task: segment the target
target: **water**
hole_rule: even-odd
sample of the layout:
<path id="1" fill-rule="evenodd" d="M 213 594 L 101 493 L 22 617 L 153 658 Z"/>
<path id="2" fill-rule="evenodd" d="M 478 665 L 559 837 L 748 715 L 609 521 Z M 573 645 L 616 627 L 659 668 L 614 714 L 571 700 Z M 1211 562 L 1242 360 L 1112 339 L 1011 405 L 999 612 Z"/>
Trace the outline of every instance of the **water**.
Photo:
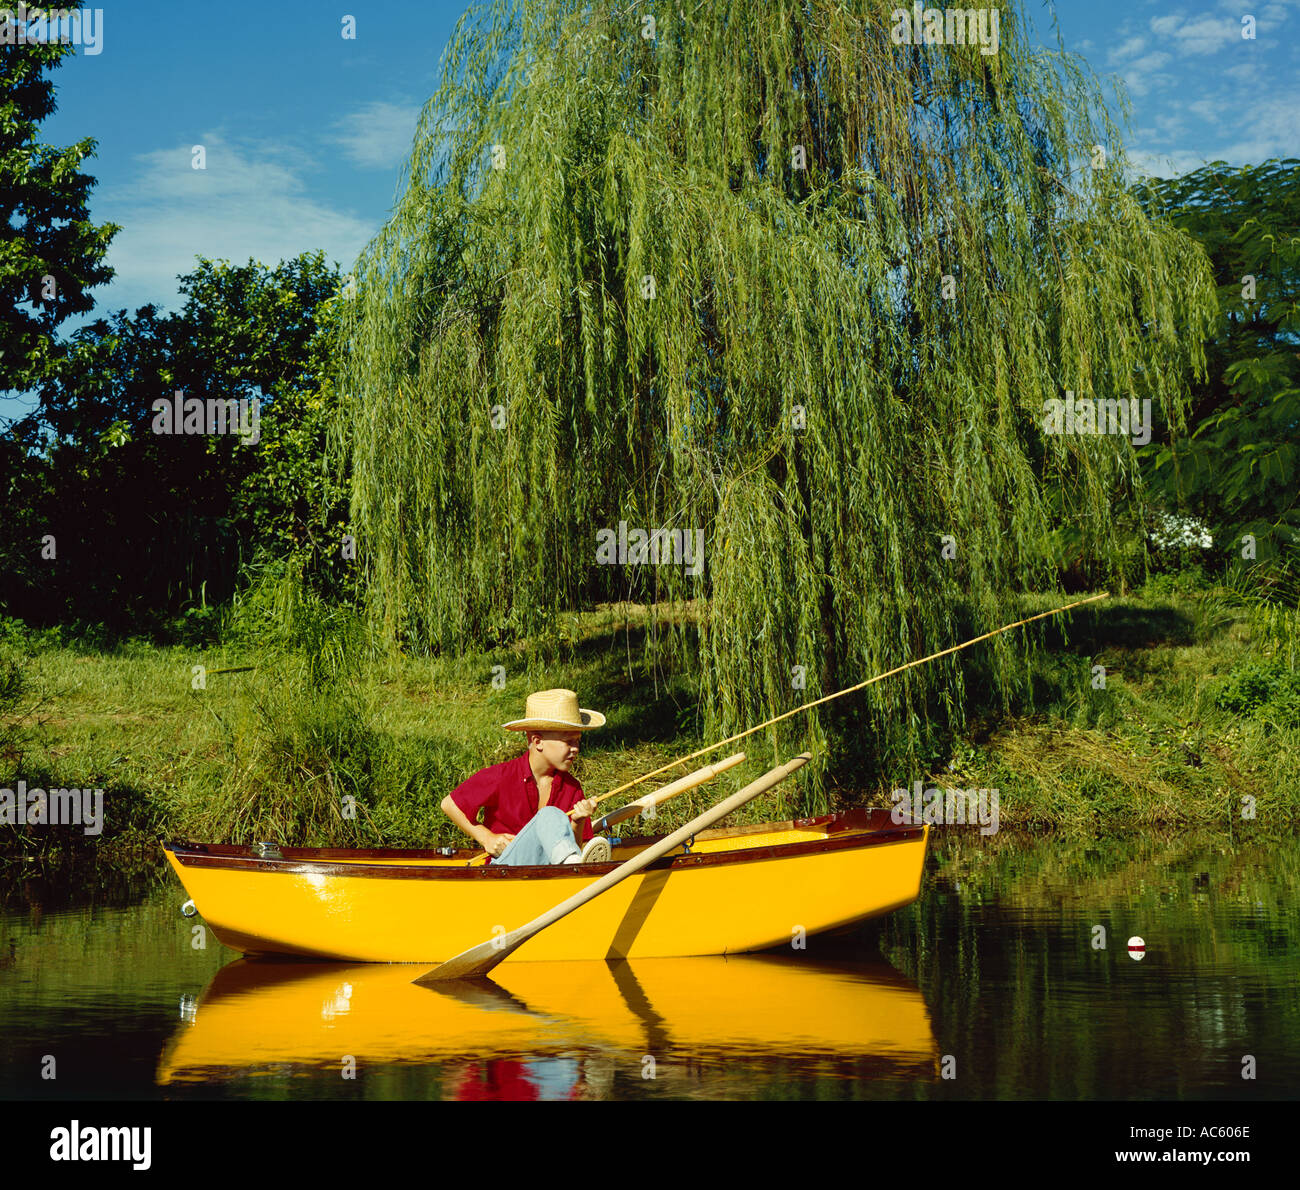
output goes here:
<path id="1" fill-rule="evenodd" d="M 179 884 L 163 873 L 143 898 L 102 886 L 76 900 L 61 881 L 28 880 L 8 887 L 0 928 L 0 1099 L 959 1099 L 1261 1100 L 1296 1097 L 1300 1081 L 1300 840 L 1234 846 L 1219 837 L 1086 842 L 949 834 L 933 844 L 920 901 L 839 939 L 809 939 L 806 950 L 724 958 L 564 964 L 506 963 L 490 983 L 430 991 L 409 982 L 425 968 L 371 965 L 247 962 L 207 936 L 198 950 Z M 1146 942 L 1142 961 L 1131 959 L 1126 944 L 1135 934 Z"/>

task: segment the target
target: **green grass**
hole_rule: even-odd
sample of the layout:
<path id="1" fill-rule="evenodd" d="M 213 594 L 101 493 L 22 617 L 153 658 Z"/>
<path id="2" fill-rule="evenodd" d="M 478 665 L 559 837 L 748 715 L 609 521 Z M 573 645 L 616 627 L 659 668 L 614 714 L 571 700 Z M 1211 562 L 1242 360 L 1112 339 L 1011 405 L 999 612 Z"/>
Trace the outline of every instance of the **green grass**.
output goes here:
<path id="1" fill-rule="evenodd" d="M 700 747 L 694 698 L 680 682 L 641 680 L 627 668 L 645 621 L 645 608 L 617 605 L 573 618 L 557 662 L 544 665 L 526 648 L 514 647 L 456 657 L 414 658 L 379 650 L 346 614 L 332 611 L 324 628 L 309 606 L 264 622 L 246 607 L 226 625 L 225 644 L 204 648 L 159 647 L 141 642 L 87 649 L 10 629 L 0 650 L 0 783 L 106 789 L 106 828 L 100 840 L 83 838 L 78 828 L 0 828 L 0 855 L 52 855 L 97 843 L 101 857 L 155 848 L 158 839 L 275 840 L 297 844 L 432 846 L 465 842 L 437 809 L 442 797 L 469 773 L 518 753 L 523 740 L 498 725 L 519 715 L 531 690 L 563 685 L 609 716 L 607 727 L 588 735 L 577 773 L 590 793 L 603 792 Z M 1125 833 L 1153 827 L 1219 827 L 1231 832 L 1293 829 L 1300 821 L 1300 724 L 1293 713 L 1294 672 L 1256 631 L 1247 610 L 1226 608 L 1205 593 L 1155 589 L 1088 608 L 1069 622 L 1046 621 L 1044 649 L 1009 710 L 985 704 L 982 647 L 965 652 L 972 718 L 922 771 L 872 773 L 871 757 L 838 757 L 831 804 L 889 804 L 890 789 L 912 785 L 998 788 L 1001 828 L 1055 829 L 1072 833 Z M 751 759 L 719 780 L 664 807 L 653 829 L 672 827 L 763 771 L 772 762 L 762 733 L 746 741 Z M 796 779 L 739 813 L 738 822 L 788 817 L 809 808 Z M 1053 606 L 1053 596 L 1027 599 L 1026 615 Z M 193 689 L 192 666 L 207 669 L 206 690 Z M 1107 670 L 1104 690 L 1092 686 L 1095 665 Z M 1246 797 L 1254 799 L 1254 820 L 1241 817 Z M 253 665 L 252 672 L 213 673 Z"/>
<path id="2" fill-rule="evenodd" d="M 1109 600 L 1076 641 L 1074 652 L 1049 652 L 1035 677 L 1039 699 L 1034 713 L 993 720 L 960 755 L 951 784 L 998 787 L 1001 792 L 1001 826 L 1060 829 L 1081 833 L 1133 830 L 1158 826 L 1216 826 L 1231 832 L 1263 826 L 1290 830 L 1300 822 L 1300 724 L 1280 703 L 1260 702 L 1249 708 L 1224 697 L 1244 671 L 1283 675 L 1285 662 L 1255 633 L 1247 611 L 1224 612 L 1211 593 L 1161 593 L 1159 585 L 1134 598 Z M 1093 689 L 1093 665 L 1105 666 L 1105 689 Z M 1290 689 L 1287 678 L 1276 676 L 1277 688 Z"/>

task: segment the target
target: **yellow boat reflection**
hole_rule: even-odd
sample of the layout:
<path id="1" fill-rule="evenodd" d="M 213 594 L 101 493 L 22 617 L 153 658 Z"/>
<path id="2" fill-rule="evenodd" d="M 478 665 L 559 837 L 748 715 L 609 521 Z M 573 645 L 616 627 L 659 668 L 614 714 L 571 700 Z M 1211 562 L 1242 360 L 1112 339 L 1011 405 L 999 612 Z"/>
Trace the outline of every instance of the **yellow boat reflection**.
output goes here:
<path id="1" fill-rule="evenodd" d="M 919 990 L 887 964 L 830 965 L 794 956 L 737 956 L 588 963 L 531 963 L 500 967 L 493 979 L 429 989 L 411 983 L 419 969 L 408 965 L 289 963 L 236 960 L 216 974 L 198 1004 L 183 1008 L 183 1022 L 163 1053 L 157 1073 L 158 1084 L 208 1083 L 291 1066 L 337 1070 L 347 1054 L 359 1066 L 466 1059 L 535 1058 L 598 1050 L 695 1058 L 876 1058 L 888 1066 L 931 1078 L 938 1058 L 929 1015 Z"/>

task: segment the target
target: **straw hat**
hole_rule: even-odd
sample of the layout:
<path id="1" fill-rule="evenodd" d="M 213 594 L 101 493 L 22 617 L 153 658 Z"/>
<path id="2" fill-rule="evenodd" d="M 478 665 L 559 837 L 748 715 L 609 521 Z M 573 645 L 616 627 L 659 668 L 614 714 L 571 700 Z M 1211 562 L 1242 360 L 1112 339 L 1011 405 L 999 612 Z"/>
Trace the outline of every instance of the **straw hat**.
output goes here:
<path id="1" fill-rule="evenodd" d="M 502 725 L 505 730 L 515 731 L 536 730 L 589 730 L 603 726 L 607 718 L 601 713 L 579 708 L 576 693 L 566 689 L 554 689 L 531 694 L 527 697 L 525 717 Z"/>

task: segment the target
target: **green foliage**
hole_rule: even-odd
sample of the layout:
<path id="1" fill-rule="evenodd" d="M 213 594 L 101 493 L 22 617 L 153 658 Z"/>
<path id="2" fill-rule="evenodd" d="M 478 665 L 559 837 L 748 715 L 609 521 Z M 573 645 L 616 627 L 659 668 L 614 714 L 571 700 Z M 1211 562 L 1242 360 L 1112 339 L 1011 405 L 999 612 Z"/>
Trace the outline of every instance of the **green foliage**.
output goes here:
<path id="1" fill-rule="evenodd" d="M 237 839 L 322 840 L 351 835 L 342 817 L 345 795 L 364 803 L 368 793 L 379 744 L 355 699 L 328 694 L 306 699 L 289 684 L 274 683 L 255 698 L 256 719 L 249 733 L 240 740 L 240 782 L 228 781 L 200 821 L 199 829 Z"/>
<path id="2" fill-rule="evenodd" d="M 1207 346 L 1207 378 L 1194 387 L 1188 437 L 1143 448 L 1142 461 L 1154 497 L 1171 507 L 1190 509 L 1208 522 L 1221 549 L 1235 556 L 1245 533 L 1258 538 L 1258 555 L 1262 560 L 1300 539 L 1300 357 L 1296 350 L 1300 328 L 1300 160 L 1286 159 L 1235 168 L 1218 161 L 1176 179 L 1150 179 L 1136 188 L 1146 209 L 1191 233 L 1206 250 L 1213 268 L 1220 310 L 1213 339 Z"/>
<path id="3" fill-rule="evenodd" d="M 1228 570 L 1206 597 L 1206 619 L 1214 626 L 1221 626 L 1245 611 L 1253 630 L 1253 645 L 1262 656 L 1275 655 L 1291 670 L 1300 669 L 1300 552 L 1293 548 L 1284 557 L 1251 565 L 1239 565 Z"/>
<path id="4" fill-rule="evenodd" d="M 0 713 L 8 713 L 16 706 L 24 688 L 24 682 L 21 668 L 16 660 L 11 657 L 0 656 Z"/>
<path id="5" fill-rule="evenodd" d="M 235 588 L 240 566 L 260 554 L 299 558 L 306 581 L 336 596 L 347 593 L 352 565 L 339 556 L 345 520 L 344 477 L 326 469 L 324 451 L 335 391 L 324 375 L 332 348 L 331 300 L 337 289 L 337 274 L 318 251 L 272 267 L 205 261 L 180 281 L 187 300 L 181 313 L 161 318 L 152 306 L 117 313 L 78 330 L 40 390 L 40 412 L 0 439 L 0 484 L 20 512 L 0 529 L 0 563 L 19 580 L 5 594 L 10 610 L 34 622 L 101 619 L 118 632 L 166 631 L 179 639 L 203 639 L 208 607 L 223 602 Z M 260 441 L 244 445 L 233 435 L 156 435 L 152 403 L 179 390 L 190 397 L 261 401 Z M 57 543 L 55 559 L 40 557 L 47 534 Z"/>
<path id="6" fill-rule="evenodd" d="M 1183 567 L 1176 567 L 1152 574 L 1142 589 L 1145 596 L 1155 598 L 1172 595 L 1188 596 L 1203 591 L 1212 585 L 1203 568 L 1198 565 L 1191 565 Z"/>
<path id="7" fill-rule="evenodd" d="M 264 559 L 251 569 L 251 585 L 235 594 L 223 622 L 222 637 L 230 644 L 256 650 L 266 664 L 296 672 L 300 693 L 309 693 L 358 678 L 362 666 L 379 652 L 370 624 L 352 606 L 324 599 L 304 581 L 302 559 Z"/>
<path id="8" fill-rule="evenodd" d="M 674 608 L 653 618 L 640 661 L 647 681 L 664 665 L 696 675 L 706 734 L 718 736 L 960 639 L 958 629 L 1012 620 L 1017 591 L 1050 584 L 1061 558 L 1051 534 L 1062 521 L 1078 527 L 1078 556 L 1100 576 L 1128 565 L 1116 522 L 1137 494 L 1134 453 L 1127 439 L 1044 434 L 1043 400 L 1057 396 L 1150 398 L 1165 424 L 1179 426 L 1215 306 L 1204 255 L 1183 232 L 1147 218 L 1125 187 L 1122 142 L 1090 73 L 1071 54 L 1042 54 L 1013 7 L 1003 5 L 998 56 L 970 47 L 894 46 L 885 0 L 826 6 L 721 2 L 661 15 L 657 40 L 643 39 L 641 13 L 607 1 L 576 15 L 570 5 L 530 0 L 467 13 L 445 55 L 442 87 L 425 109 L 395 214 L 358 261 L 356 299 L 342 310 L 339 451 L 353 466 L 352 509 L 376 616 L 390 638 L 434 651 L 461 651 L 506 629 L 542 640 L 567 610 L 625 598 Z M 962 715 L 961 666 L 936 664 L 879 687 L 843 728 L 858 749 L 914 748 L 918 722 Z M 619 524 L 704 531 L 705 569 L 595 565 L 596 535 Z M 771 736 L 775 747 L 817 746 L 824 722 L 811 713 Z M 1005 699 L 1016 681 L 1012 641 L 999 638 L 993 696 Z M 1072 170 L 1099 142 L 1111 156 L 1107 168 Z M 956 558 L 940 557 L 942 536 L 956 540 Z"/>
<path id="9" fill-rule="evenodd" d="M 348 486 L 346 472 L 331 467 L 327 452 L 328 433 L 339 400 L 330 369 L 337 328 L 338 297 L 324 298 L 315 309 L 316 329 L 302 348 L 303 381 L 280 388 L 263 424 L 258 468 L 247 475 L 232 498 L 231 517 L 250 541 L 257 543 L 253 555 L 296 561 L 304 581 L 314 590 L 336 600 L 356 598 L 355 563 L 342 556 L 343 537 L 350 527 L 347 517 Z"/>
<path id="10" fill-rule="evenodd" d="M 430 830 L 446 825 L 434 811 L 444 791 L 463 779 L 473 765 L 463 742 L 425 742 L 395 737 L 379 726 L 377 701 L 367 681 L 380 658 L 378 644 L 368 620 L 351 606 L 324 599 L 304 581 L 301 558 L 261 560 L 250 584 L 238 593 L 222 618 L 223 642 L 257 658 L 257 676 L 250 689 L 249 708 L 224 735 L 229 760 L 220 792 L 191 822 L 197 835 L 332 844 L 429 844 Z"/>
<path id="11" fill-rule="evenodd" d="M 43 378 L 59 350 L 53 334 L 66 318 L 93 308 L 88 290 L 111 281 L 114 272 L 103 263 L 110 241 L 120 228 L 110 223 L 95 227 L 88 218 L 87 202 L 95 180 L 79 170 L 84 160 L 93 154 L 97 142 L 89 137 L 65 148 L 38 143 L 39 124 L 55 111 L 54 85 L 46 76 L 73 47 L 56 43 L 0 44 L 0 389 L 26 390 Z"/>
<path id="12" fill-rule="evenodd" d="M 17 772 L 25 752 L 27 733 L 18 713 L 21 705 L 31 686 L 21 657 L 21 640 L 16 632 L 8 631 L 13 621 L 0 621 L 0 776 Z"/>
<path id="13" fill-rule="evenodd" d="M 676 676 L 668 687 L 628 681 L 625 656 L 604 648 L 608 632 L 623 620 L 608 609 L 582 616 L 575 659 L 535 670 L 503 652 L 478 651 L 439 658 L 386 655 L 366 661 L 358 678 L 311 686 L 309 665 L 250 639 L 197 657 L 192 650 L 135 642 L 105 653 L 38 642 L 34 633 L 3 654 L 17 656 L 31 689 L 15 709 L 25 715 L 25 763 L 9 770 L 45 787 L 100 784 L 121 800 L 110 809 L 109 830 L 154 825 L 158 836 L 250 841 L 263 836 L 303 844 L 425 846 L 465 843 L 437 808 L 443 796 L 474 770 L 516 754 L 520 742 L 498 725 L 515 716 L 540 679 L 584 692 L 584 704 L 608 711 L 611 720 L 584 747 L 578 775 L 590 793 L 605 792 L 705 745 L 689 720 L 682 735 L 677 709 L 693 706 L 686 681 Z M 1243 629 L 1241 613 L 1199 632 L 1205 591 L 1163 599 L 1115 598 L 1051 626 L 1007 715 L 992 696 L 992 656 L 971 649 L 967 688 L 976 710 L 967 731 L 946 733 L 919 724 L 917 763 L 887 763 L 870 749 L 835 754 L 831 806 L 888 805 L 890 791 L 921 778 L 927 786 L 999 787 L 1003 831 L 1022 826 L 1077 833 L 1146 834 L 1154 827 L 1213 823 L 1220 832 L 1241 832 L 1241 797 L 1257 799 L 1259 818 L 1249 829 L 1292 830 L 1300 820 L 1300 727 L 1217 708 L 1217 680 L 1248 663 L 1272 664 L 1267 641 Z M 708 787 L 667 804 L 650 830 L 670 830 L 759 774 L 767 764 L 755 736 L 742 744 L 752 759 Z M 736 815 L 737 824 L 771 821 L 806 812 L 816 804 L 810 785 L 794 780 Z M 197 660 L 209 667 L 206 691 L 192 690 L 189 669 Z M 509 667 L 505 690 L 489 689 L 486 677 L 502 661 Z M 23 840 L 0 830 L 0 855 L 12 855 Z M 1026 599 L 1025 614 L 1051 607 L 1050 596 Z M 861 705 L 847 699 L 829 705 L 856 719 Z M 1107 667 L 1104 690 L 1088 681 L 1095 664 Z M 344 817 L 343 794 L 356 796 L 356 817 Z M 254 665 L 251 671 L 216 674 L 214 669 Z"/>
<path id="14" fill-rule="evenodd" d="M 1269 662 L 1251 662 L 1239 667 L 1221 683 L 1215 694 L 1215 705 L 1221 709 L 1285 728 L 1300 727 L 1300 672 L 1287 667 L 1279 657 Z"/>

